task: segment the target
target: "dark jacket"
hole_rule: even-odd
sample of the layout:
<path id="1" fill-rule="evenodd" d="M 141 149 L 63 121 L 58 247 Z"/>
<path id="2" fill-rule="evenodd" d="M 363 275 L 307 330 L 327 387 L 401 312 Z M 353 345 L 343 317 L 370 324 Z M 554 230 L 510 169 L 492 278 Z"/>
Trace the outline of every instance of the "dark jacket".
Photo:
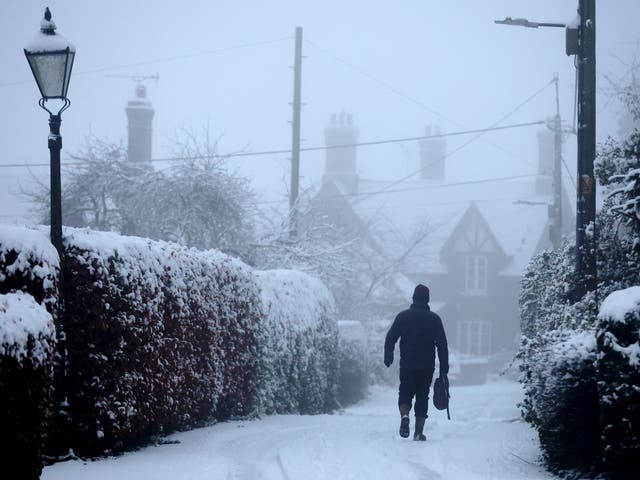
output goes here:
<path id="1" fill-rule="evenodd" d="M 385 345 L 385 364 L 390 364 L 393 360 L 393 355 L 396 342 L 400 337 L 400 368 L 423 369 L 433 370 L 435 366 L 435 352 L 437 348 L 441 375 L 447 375 L 449 369 L 447 340 L 442 322 L 439 316 L 431 311 L 427 303 L 418 303 L 414 302 L 410 308 L 399 313 L 396 317 L 386 336 Z"/>

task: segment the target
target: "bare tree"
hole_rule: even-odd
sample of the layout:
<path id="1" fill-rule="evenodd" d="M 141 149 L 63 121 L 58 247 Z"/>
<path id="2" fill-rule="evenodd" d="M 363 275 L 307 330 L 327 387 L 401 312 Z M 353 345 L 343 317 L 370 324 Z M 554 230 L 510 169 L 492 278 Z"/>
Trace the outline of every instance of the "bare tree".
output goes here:
<path id="1" fill-rule="evenodd" d="M 174 155 L 177 159 L 175 164 L 162 171 L 154 170 L 151 165 L 134 164 L 127 161 L 125 149 L 120 145 L 110 144 L 95 137 L 87 137 L 87 147 L 71 157 L 73 161 L 65 177 L 63 188 L 63 224 L 73 226 L 87 226 L 94 229 L 117 231 L 121 233 L 171 241 L 203 249 L 216 248 L 247 260 L 251 259 L 250 245 L 253 234 L 253 220 L 252 215 L 254 200 L 248 180 L 226 169 L 226 158 L 217 154 L 217 141 L 211 140 L 206 129 L 203 137 L 185 129 L 176 140 Z M 48 218 L 49 200 L 48 187 L 41 183 L 39 189 L 28 194 L 44 219 Z"/>

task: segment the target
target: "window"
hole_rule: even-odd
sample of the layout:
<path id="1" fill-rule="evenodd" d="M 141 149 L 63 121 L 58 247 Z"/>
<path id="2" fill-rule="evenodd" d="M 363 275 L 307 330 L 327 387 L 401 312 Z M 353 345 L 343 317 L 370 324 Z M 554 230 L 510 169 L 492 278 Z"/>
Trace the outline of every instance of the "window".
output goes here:
<path id="1" fill-rule="evenodd" d="M 478 355 L 487 355 L 491 353 L 491 323 L 483 320 L 464 320 L 459 323 L 457 332 L 458 348 L 462 353 Z"/>
<path id="2" fill-rule="evenodd" d="M 482 255 L 467 255 L 465 261 L 465 293 L 475 295 L 487 295 L 487 271 L 488 261 L 486 256 Z"/>

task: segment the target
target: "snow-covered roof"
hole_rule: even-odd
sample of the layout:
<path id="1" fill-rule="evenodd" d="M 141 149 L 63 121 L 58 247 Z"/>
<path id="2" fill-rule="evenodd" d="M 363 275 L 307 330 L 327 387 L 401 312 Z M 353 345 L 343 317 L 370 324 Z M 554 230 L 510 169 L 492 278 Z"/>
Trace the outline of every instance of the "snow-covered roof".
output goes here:
<path id="1" fill-rule="evenodd" d="M 510 275 L 520 275 L 537 248 L 547 223 L 550 195 L 536 195 L 535 188 L 536 176 L 528 175 L 493 180 L 467 181 L 441 180 L 411 180 L 396 184 L 388 181 L 360 180 L 358 195 L 349 197 L 354 211 L 367 224 L 374 239 L 384 251 L 393 256 L 401 255 L 411 241 L 414 234 L 422 228 L 428 228 L 427 236 L 415 250 L 409 267 L 416 272 L 445 273 L 446 269 L 440 258 L 440 252 L 467 210 L 474 204 L 486 221 L 510 261 L 502 273 Z"/>

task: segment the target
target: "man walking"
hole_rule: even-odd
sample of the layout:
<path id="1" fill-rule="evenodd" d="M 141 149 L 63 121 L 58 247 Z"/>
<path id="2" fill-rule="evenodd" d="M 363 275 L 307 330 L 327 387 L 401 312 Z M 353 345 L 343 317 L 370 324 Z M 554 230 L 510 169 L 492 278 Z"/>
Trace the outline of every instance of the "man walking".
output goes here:
<path id="1" fill-rule="evenodd" d="M 424 424 L 427 417 L 429 391 L 435 367 L 435 351 L 437 350 L 439 362 L 439 374 L 448 386 L 447 374 L 449 369 L 447 341 L 443 325 L 439 316 L 429 309 L 430 293 L 426 286 L 420 284 L 415 287 L 413 295 L 413 302 L 410 308 L 399 313 L 396 317 L 386 336 L 384 354 L 384 364 L 388 367 L 392 364 L 396 342 L 400 337 L 400 380 L 398 404 L 401 417 L 399 436 L 406 438 L 410 435 L 409 416 L 413 399 L 415 395 L 415 424 L 414 441 L 425 441 L 426 437 L 423 433 Z"/>

